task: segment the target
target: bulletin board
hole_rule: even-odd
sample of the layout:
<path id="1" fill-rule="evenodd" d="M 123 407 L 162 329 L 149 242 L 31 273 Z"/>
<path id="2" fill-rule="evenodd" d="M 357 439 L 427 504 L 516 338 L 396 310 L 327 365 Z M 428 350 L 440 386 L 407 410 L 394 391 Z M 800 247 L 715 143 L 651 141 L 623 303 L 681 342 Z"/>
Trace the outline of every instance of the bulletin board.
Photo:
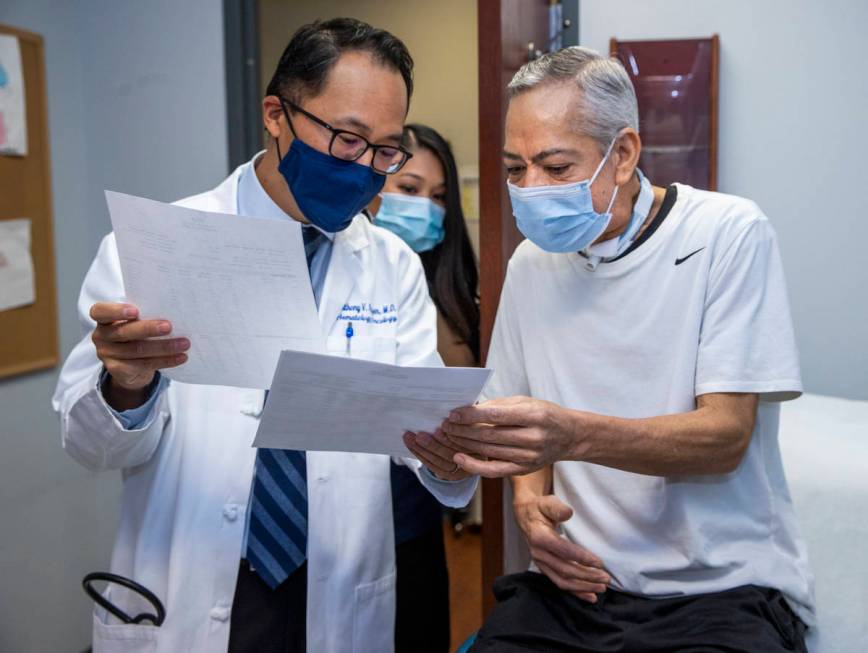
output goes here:
<path id="1" fill-rule="evenodd" d="M 0 222 L 25 218 L 29 221 L 34 294 L 34 301 L 26 305 L 0 310 L 0 378 L 56 366 L 59 358 L 54 251 L 53 244 L 51 185 L 43 38 L 39 35 L 0 24 L 0 34 L 16 36 L 19 44 L 25 103 L 26 127 L 26 154 L 22 156 L 0 153 Z"/>

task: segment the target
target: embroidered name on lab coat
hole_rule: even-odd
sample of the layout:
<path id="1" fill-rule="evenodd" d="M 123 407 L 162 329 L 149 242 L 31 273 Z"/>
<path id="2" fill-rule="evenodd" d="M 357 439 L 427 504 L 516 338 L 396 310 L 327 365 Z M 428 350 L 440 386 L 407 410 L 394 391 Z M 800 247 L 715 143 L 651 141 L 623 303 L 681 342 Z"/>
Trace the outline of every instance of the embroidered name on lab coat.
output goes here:
<path id="1" fill-rule="evenodd" d="M 397 307 L 393 304 L 375 304 L 363 302 L 359 304 L 344 304 L 340 314 L 337 319 L 340 321 L 359 322 L 370 324 L 387 324 L 397 322 Z"/>

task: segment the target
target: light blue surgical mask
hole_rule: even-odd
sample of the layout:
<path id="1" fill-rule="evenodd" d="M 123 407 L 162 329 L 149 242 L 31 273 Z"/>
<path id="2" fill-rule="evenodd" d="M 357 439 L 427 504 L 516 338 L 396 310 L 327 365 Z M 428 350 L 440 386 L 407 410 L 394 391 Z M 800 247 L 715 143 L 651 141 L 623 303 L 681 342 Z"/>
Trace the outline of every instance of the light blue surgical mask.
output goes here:
<path id="1" fill-rule="evenodd" d="M 577 252 L 585 249 L 603 234 L 611 219 L 611 212 L 618 190 L 616 186 L 606 211 L 602 214 L 595 211 L 590 188 L 605 164 L 617 139 L 617 136 L 609 146 L 603 158 L 590 179 L 569 184 L 540 186 L 523 188 L 507 183 L 517 227 L 523 235 L 546 251 L 557 253 Z"/>
<path id="2" fill-rule="evenodd" d="M 382 202 L 374 219 L 374 223 L 391 231 L 401 238 L 416 252 L 429 251 L 442 242 L 445 234 L 444 226 L 445 208 L 427 198 L 395 193 L 381 193 Z"/>

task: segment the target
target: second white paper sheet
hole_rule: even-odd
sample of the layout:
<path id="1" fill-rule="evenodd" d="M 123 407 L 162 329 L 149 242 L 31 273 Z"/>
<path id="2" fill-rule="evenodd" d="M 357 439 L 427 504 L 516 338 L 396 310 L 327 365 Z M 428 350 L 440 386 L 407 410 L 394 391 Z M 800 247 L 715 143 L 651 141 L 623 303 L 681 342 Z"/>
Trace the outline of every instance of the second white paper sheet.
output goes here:
<path id="1" fill-rule="evenodd" d="M 351 358 L 283 351 L 254 442 L 255 447 L 383 454 L 398 456 L 413 456 L 403 444 L 402 436 L 405 431 L 432 433 L 454 408 L 476 403 L 492 371 L 478 368 L 404 367 Z"/>
<path id="2" fill-rule="evenodd" d="M 31 220 L 24 218 L 0 221 L 0 311 L 24 306 L 35 303 L 35 283 L 34 268 L 31 253 Z"/>
<path id="3" fill-rule="evenodd" d="M 200 211 L 138 197 L 107 191 L 106 195 L 119 254 L 127 301 L 139 307 L 141 317 L 169 319 L 173 326 L 171 337 L 186 336 L 192 341 L 186 364 L 162 371 L 167 377 L 181 382 L 259 388 L 269 388 L 281 350 L 292 349 L 314 352 L 323 351 L 322 335 L 304 253 L 300 224 L 291 220 L 275 220 Z"/>

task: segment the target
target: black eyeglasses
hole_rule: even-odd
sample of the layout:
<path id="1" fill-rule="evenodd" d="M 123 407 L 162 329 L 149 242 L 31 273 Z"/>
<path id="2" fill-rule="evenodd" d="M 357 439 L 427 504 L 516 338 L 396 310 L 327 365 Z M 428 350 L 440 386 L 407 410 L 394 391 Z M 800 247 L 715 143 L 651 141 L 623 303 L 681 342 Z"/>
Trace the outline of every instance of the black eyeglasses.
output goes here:
<path id="1" fill-rule="evenodd" d="M 278 96 L 289 125 L 290 129 L 295 137 L 295 131 L 284 104 L 288 105 L 292 110 L 300 113 L 315 123 L 328 130 L 331 134 L 331 139 L 329 145 L 329 154 L 339 159 L 347 161 L 355 161 L 361 158 L 370 148 L 374 152 L 371 167 L 380 174 L 393 174 L 399 171 L 407 161 L 412 157 L 412 153 L 399 146 L 381 145 L 373 144 L 360 135 L 350 131 L 335 128 L 316 116 L 303 109 L 294 103 Z"/>

